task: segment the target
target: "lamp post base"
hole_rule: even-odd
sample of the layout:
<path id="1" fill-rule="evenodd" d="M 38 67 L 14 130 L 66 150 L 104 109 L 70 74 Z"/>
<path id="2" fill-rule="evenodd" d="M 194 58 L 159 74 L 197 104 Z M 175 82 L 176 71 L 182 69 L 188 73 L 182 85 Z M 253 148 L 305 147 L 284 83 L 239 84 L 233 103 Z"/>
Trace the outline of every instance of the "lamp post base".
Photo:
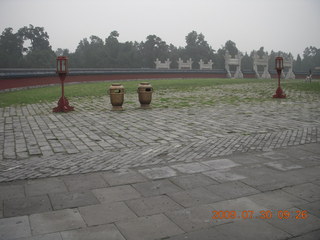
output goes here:
<path id="1" fill-rule="evenodd" d="M 67 98 L 65 97 L 61 97 L 58 102 L 58 106 L 54 108 L 53 107 L 53 112 L 65 112 L 74 111 L 74 107 L 70 106 Z"/>
<path id="2" fill-rule="evenodd" d="M 282 91 L 281 87 L 278 87 L 276 91 L 276 94 L 272 96 L 274 97 L 272 98 L 286 98 L 286 94 L 284 94 L 283 89 Z"/>

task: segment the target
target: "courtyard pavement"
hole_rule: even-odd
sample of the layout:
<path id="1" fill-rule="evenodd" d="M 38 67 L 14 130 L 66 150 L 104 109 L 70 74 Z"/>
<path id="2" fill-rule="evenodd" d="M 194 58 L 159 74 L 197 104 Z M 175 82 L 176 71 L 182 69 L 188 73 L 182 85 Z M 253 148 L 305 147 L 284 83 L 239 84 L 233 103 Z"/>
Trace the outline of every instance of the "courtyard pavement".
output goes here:
<path id="1" fill-rule="evenodd" d="M 320 96 L 314 96 L 301 100 L 289 99 L 237 104 L 220 104 L 204 107 L 140 109 L 128 106 L 124 112 L 112 112 L 106 97 L 97 100 L 70 102 L 77 110 L 66 114 L 50 113 L 56 103 L 46 103 L 0 108 L 0 240 L 14 239 L 43 240 L 113 239 L 117 240 L 168 239 L 172 240 L 187 239 L 320 239 Z"/>

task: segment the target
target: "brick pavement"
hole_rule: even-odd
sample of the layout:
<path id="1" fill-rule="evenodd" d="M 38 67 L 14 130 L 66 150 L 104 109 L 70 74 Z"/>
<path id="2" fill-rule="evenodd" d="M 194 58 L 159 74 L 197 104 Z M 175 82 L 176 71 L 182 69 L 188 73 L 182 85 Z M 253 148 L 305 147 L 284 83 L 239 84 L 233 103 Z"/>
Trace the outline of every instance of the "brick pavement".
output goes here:
<path id="1" fill-rule="evenodd" d="M 287 100 L 232 104 L 217 104 L 212 107 L 166 108 L 155 108 L 147 111 L 128 106 L 125 112 L 110 112 L 104 98 L 95 101 L 75 103 L 77 111 L 66 114 L 54 114 L 49 111 L 56 104 L 46 103 L 12 107 L 0 109 L 0 239 L 57 239 L 61 240 L 72 239 L 210 239 L 214 236 L 218 239 L 319 239 L 320 233 L 319 197 L 320 187 L 320 122 L 319 95 L 301 99 L 297 98 Z M 214 211 L 237 211 L 237 219 L 212 219 Z M 280 220 L 277 214 L 284 210 L 290 211 L 292 217 Z M 307 219 L 291 218 L 305 210 L 309 213 Z M 261 211 L 272 211 L 272 217 L 261 220 Z M 242 214 L 254 211 L 254 218 L 244 220 Z"/>

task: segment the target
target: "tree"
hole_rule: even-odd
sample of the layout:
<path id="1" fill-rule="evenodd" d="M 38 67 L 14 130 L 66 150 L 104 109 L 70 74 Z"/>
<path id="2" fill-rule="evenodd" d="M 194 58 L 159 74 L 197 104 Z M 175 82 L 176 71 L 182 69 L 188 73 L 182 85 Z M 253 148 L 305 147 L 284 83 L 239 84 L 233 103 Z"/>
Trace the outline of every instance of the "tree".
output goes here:
<path id="1" fill-rule="evenodd" d="M 301 72 L 302 70 L 302 60 L 300 56 L 300 54 L 298 54 L 297 59 L 298 60 L 294 61 L 294 65 L 293 69 L 297 72 Z"/>
<path id="2" fill-rule="evenodd" d="M 246 52 L 242 59 L 241 63 L 241 67 L 243 70 L 252 71 L 253 69 L 253 62 L 252 57 L 251 57 L 246 53 L 248 52 Z"/>
<path id="3" fill-rule="evenodd" d="M 19 67 L 22 65 L 23 59 L 23 40 L 18 33 L 13 33 L 13 29 L 11 28 L 6 28 L 2 33 L 0 37 L 0 67 Z"/>
<path id="4" fill-rule="evenodd" d="M 185 49 L 182 53 L 182 58 L 186 59 L 191 58 L 192 58 L 193 62 L 193 68 L 199 68 L 199 63 L 200 59 L 207 61 L 212 60 L 214 57 L 214 51 L 210 45 L 209 45 L 205 39 L 205 36 L 201 33 L 199 34 L 195 31 L 191 31 L 186 37 L 186 45 Z"/>
<path id="5" fill-rule="evenodd" d="M 225 43 L 225 50 L 228 50 L 229 54 L 233 57 L 238 54 L 238 50 L 235 43 L 233 41 L 229 40 Z"/>
<path id="6" fill-rule="evenodd" d="M 143 61 L 143 63 L 142 61 L 143 67 L 154 68 L 155 65 L 154 62 L 157 58 L 161 60 L 166 60 L 169 56 L 169 46 L 159 37 L 155 35 L 148 35 L 146 41 L 141 43 L 141 53 Z"/>
<path id="7" fill-rule="evenodd" d="M 22 49 L 26 52 L 25 60 L 26 67 L 50 67 L 54 66 L 56 57 L 50 45 L 49 40 L 49 36 L 47 32 L 45 32 L 43 27 L 35 27 L 30 24 L 29 27 L 23 27 L 18 30 L 18 35 L 24 40 L 30 40 L 31 44 L 31 47 Z"/>

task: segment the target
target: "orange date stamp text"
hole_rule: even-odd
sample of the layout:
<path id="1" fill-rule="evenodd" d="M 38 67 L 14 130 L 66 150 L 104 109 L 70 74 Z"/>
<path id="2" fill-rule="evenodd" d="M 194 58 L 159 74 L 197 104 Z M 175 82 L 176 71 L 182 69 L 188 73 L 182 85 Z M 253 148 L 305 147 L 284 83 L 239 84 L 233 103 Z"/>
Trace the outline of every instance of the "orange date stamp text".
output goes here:
<path id="1" fill-rule="evenodd" d="M 222 210 L 218 211 L 212 211 L 213 217 L 212 215 L 212 219 L 268 219 L 277 218 L 282 220 L 291 219 L 304 219 L 308 218 L 308 212 L 305 210 L 295 210 L 297 211 L 281 210 L 274 211 L 268 210 L 262 210 L 258 212 L 257 211 L 249 210 L 238 211 L 232 210 L 231 211 L 225 210 Z"/>

